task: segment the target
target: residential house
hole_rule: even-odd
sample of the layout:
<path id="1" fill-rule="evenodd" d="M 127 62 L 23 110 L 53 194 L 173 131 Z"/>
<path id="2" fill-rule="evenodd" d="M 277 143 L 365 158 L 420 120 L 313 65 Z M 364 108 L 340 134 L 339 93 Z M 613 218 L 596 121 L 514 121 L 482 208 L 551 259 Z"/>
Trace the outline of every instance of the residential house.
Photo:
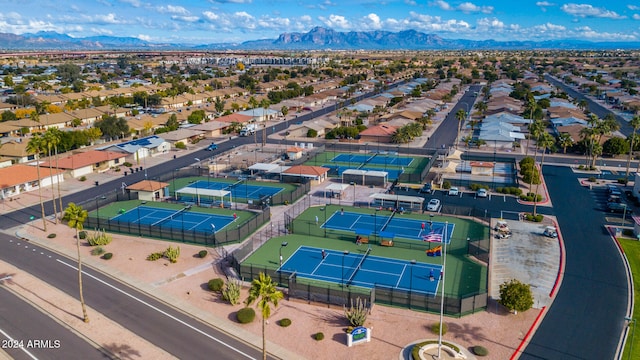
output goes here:
<path id="1" fill-rule="evenodd" d="M 171 148 L 171 144 L 158 136 L 155 135 L 116 144 L 110 144 L 96 149 L 98 150 L 119 152 L 127 154 L 134 155 L 134 161 L 138 164 L 140 164 L 140 160 L 150 156 L 154 156 L 168 152 Z"/>
<path id="2" fill-rule="evenodd" d="M 200 139 L 204 138 L 204 132 L 190 128 L 180 128 L 180 129 L 162 134 L 162 138 L 168 142 L 174 147 L 179 143 L 181 143 L 186 146 L 191 143 L 195 143 Z"/>
<path id="3" fill-rule="evenodd" d="M 57 160 L 50 158 L 48 162 L 43 162 L 40 166 L 57 168 L 64 171 L 74 178 L 77 178 L 99 172 L 104 172 L 110 169 L 118 166 L 124 163 L 127 155 L 120 152 L 91 150 L 89 151 L 72 154 L 65 154 Z"/>
<path id="4" fill-rule="evenodd" d="M 136 192 L 138 193 L 138 199 L 145 201 L 157 201 L 165 197 L 169 197 L 169 183 L 156 181 L 152 180 L 144 180 L 133 184 L 126 187 L 126 190 Z"/>
<path id="5" fill-rule="evenodd" d="M 359 134 L 361 143 L 362 142 L 391 143 L 393 134 L 397 131 L 396 127 L 384 124 L 380 124 L 375 126 L 370 127 L 364 130 Z"/>
<path id="6" fill-rule="evenodd" d="M 312 186 L 320 184 L 327 179 L 327 175 L 330 169 L 325 167 L 304 165 L 297 165 L 291 167 L 287 169 L 281 173 L 281 178 L 283 182 L 294 183 L 308 181 L 310 181 Z"/>
<path id="7" fill-rule="evenodd" d="M 34 154 L 27 152 L 28 138 L 19 138 L 3 143 L 0 147 L 0 157 L 10 159 L 13 164 L 24 163 L 34 160 L 36 158 Z"/>
<path id="8" fill-rule="evenodd" d="M 23 164 L 17 164 L 4 168 L 0 168 L 0 199 L 10 198 L 17 195 L 37 189 L 39 186 L 44 187 L 64 181 L 63 176 L 63 171 L 55 169 L 46 169 L 40 168 L 40 179 L 38 176 L 38 171 L 37 167 Z"/>

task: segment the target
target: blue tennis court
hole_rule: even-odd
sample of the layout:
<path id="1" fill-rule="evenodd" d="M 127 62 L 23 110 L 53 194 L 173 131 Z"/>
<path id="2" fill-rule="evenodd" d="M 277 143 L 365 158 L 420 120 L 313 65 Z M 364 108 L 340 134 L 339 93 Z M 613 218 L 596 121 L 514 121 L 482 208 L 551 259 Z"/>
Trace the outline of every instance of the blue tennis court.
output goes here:
<path id="1" fill-rule="evenodd" d="M 366 249 L 363 246 L 363 253 L 348 253 L 332 250 L 324 250 L 325 254 L 324 259 L 320 248 L 301 246 L 283 264 L 281 270 L 289 272 L 296 272 L 297 277 L 331 282 L 348 286 L 355 286 L 367 288 L 372 288 L 377 285 L 403 290 L 434 295 L 439 287 L 442 266 L 438 265 L 418 262 L 413 264 L 409 261 L 376 256 L 370 253 L 364 258 Z"/>
<path id="2" fill-rule="evenodd" d="M 200 180 L 188 185 L 189 188 L 198 189 L 225 190 L 230 191 L 233 198 L 254 199 L 258 200 L 265 196 L 272 196 L 284 190 L 284 188 L 261 186 L 248 184 L 244 181 L 239 181 L 235 183 L 220 182 L 205 180 Z"/>
<path id="3" fill-rule="evenodd" d="M 369 232 L 380 235 L 383 231 L 388 237 L 394 237 L 412 240 L 422 241 L 443 242 L 450 243 L 455 226 L 454 224 L 447 224 L 430 220 L 422 220 L 405 218 L 400 215 L 396 214 L 392 217 L 386 216 L 379 216 L 375 214 L 368 214 L 336 211 L 320 226 L 330 229 L 349 231 L 363 234 Z M 445 235 L 445 225 L 448 225 L 446 231 Z"/>
<path id="4" fill-rule="evenodd" d="M 388 156 L 376 154 L 371 155 L 355 154 L 339 154 L 329 161 L 334 162 L 350 163 L 349 162 L 364 164 L 368 163 L 372 164 L 381 165 L 404 166 L 408 166 L 415 160 L 411 157 Z"/>
<path id="5" fill-rule="evenodd" d="M 229 216 L 213 214 L 207 214 L 195 212 L 190 212 L 188 207 L 180 210 L 175 210 L 155 208 L 146 206 L 139 206 L 128 211 L 122 213 L 110 219 L 110 220 L 154 226 L 169 227 L 189 231 L 216 232 L 221 230 L 236 220 L 233 216 Z"/>

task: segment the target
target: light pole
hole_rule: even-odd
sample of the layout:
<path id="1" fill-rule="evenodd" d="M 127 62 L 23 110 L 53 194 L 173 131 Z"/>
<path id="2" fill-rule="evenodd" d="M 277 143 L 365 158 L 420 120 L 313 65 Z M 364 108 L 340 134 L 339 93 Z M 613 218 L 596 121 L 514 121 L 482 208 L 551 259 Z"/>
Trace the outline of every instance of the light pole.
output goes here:
<path id="1" fill-rule="evenodd" d="M 623 207 L 623 213 L 622 222 L 621 226 L 624 226 L 625 224 L 626 214 L 627 208 L 627 204 L 621 204 Z"/>
<path id="2" fill-rule="evenodd" d="M 137 211 L 138 223 L 139 236 L 141 236 L 141 224 L 140 211 L 139 213 L 140 206 L 146 204 L 146 201 L 142 201 L 141 204 L 136 207 Z"/>
<path id="3" fill-rule="evenodd" d="M 444 308 L 445 286 L 445 278 L 446 256 L 447 235 L 448 225 L 448 221 L 445 222 L 444 235 L 442 241 L 444 243 L 443 252 L 443 263 L 441 273 L 442 288 L 441 297 L 440 322 L 439 330 L 438 351 L 438 359 L 442 359 L 441 357 L 442 339 L 443 317 Z"/>
<path id="4" fill-rule="evenodd" d="M 348 249 L 343 252 L 342 263 L 341 278 L 341 282 L 343 289 L 344 287 L 344 259 L 349 253 Z"/>
<path id="5" fill-rule="evenodd" d="M 416 260 L 414 259 L 413 258 L 410 262 L 411 265 L 410 270 L 410 275 L 409 294 L 409 307 L 411 307 L 411 297 L 412 289 L 413 271 L 413 267 L 416 263 Z"/>
<path id="6" fill-rule="evenodd" d="M 213 239 L 214 247 L 216 244 L 216 229 L 215 224 L 211 223 Z"/>
<path id="7" fill-rule="evenodd" d="M 284 241 L 286 242 L 282 242 L 280 247 L 279 250 L 279 254 L 280 268 L 281 268 L 283 263 L 282 248 L 287 246 L 288 244 L 288 242 Z"/>
<path id="8" fill-rule="evenodd" d="M 633 350 L 633 346 L 635 331 L 636 323 L 636 319 L 634 318 L 629 317 L 625 317 L 625 319 L 628 323 L 628 327 L 632 322 L 633 324 L 633 325 L 631 341 L 629 349 L 629 352 L 628 359 L 631 359 L 632 357 Z"/>

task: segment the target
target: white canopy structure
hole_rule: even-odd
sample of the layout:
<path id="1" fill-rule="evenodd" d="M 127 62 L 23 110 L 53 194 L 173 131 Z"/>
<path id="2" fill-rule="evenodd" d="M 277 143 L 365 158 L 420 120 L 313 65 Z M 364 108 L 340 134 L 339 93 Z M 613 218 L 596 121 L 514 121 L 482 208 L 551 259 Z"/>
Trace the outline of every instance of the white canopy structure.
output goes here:
<path id="1" fill-rule="evenodd" d="M 193 187 L 184 187 L 176 191 L 176 195 L 184 194 L 195 195 L 197 204 L 201 204 L 201 197 L 204 196 L 208 197 L 212 200 L 216 198 L 219 198 L 221 202 L 224 202 L 224 197 L 228 195 L 229 197 L 229 202 L 232 202 L 232 198 L 231 191 L 226 190 L 214 189 L 201 188 Z"/>

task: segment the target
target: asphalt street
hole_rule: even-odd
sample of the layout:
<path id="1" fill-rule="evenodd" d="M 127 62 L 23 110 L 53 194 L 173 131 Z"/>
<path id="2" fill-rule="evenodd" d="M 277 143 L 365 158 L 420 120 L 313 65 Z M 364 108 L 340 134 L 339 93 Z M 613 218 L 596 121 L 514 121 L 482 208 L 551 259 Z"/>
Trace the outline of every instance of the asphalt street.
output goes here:
<path id="1" fill-rule="evenodd" d="M 0 349 L 4 351 L 14 359 L 19 360 L 36 358 L 41 360 L 52 359 L 110 359 L 107 353 L 96 348 L 74 333 L 51 318 L 40 310 L 28 304 L 2 286 L 0 286 Z"/>
<path id="2" fill-rule="evenodd" d="M 605 221 L 602 207 L 596 200 L 595 190 L 580 186 L 571 170 L 565 167 L 544 166 L 545 180 L 554 203 L 554 211 L 563 235 L 566 254 L 566 260 L 564 278 L 555 299 L 520 359 L 613 359 L 624 324 L 628 302 L 628 294 L 626 274 L 617 246 L 611 238 L 603 225 Z"/>

